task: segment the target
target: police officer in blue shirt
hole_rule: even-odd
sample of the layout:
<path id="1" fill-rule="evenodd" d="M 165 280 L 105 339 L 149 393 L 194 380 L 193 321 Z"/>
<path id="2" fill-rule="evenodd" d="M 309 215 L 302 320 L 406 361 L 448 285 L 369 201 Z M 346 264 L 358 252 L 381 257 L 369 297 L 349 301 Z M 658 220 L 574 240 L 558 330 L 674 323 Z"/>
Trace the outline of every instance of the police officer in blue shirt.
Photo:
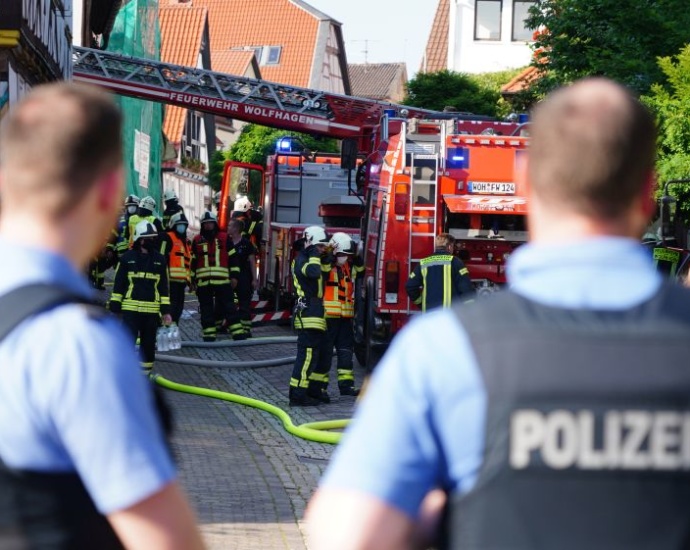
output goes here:
<path id="1" fill-rule="evenodd" d="M 512 255 L 508 268 L 511 290 L 468 306 L 438 310 L 415 320 L 399 334 L 374 374 L 372 383 L 307 512 L 312 549 L 421 548 L 441 532 L 439 521 L 446 509 L 448 537 L 441 543 L 445 548 L 505 549 L 564 548 L 684 548 L 690 539 L 690 343 L 690 297 L 686 289 L 663 283 L 639 238 L 653 212 L 655 129 L 652 117 L 626 89 L 600 77 L 581 81 L 550 96 L 535 109 L 526 172 L 530 203 L 530 242 Z"/>
<path id="2" fill-rule="evenodd" d="M 0 135 L 0 196 L 3 208 L 0 224 L 0 254 L 6 259 L 0 272 L 1 321 L 11 320 L 0 343 L 0 548 L 103 549 L 197 549 L 203 546 L 194 518 L 176 479 L 176 473 L 155 408 L 150 383 L 141 376 L 131 340 L 115 318 L 82 303 L 92 299 L 92 291 L 81 273 L 113 227 L 122 201 L 123 187 L 121 116 L 114 102 L 100 91 L 67 82 L 37 87 L 3 117 Z"/>

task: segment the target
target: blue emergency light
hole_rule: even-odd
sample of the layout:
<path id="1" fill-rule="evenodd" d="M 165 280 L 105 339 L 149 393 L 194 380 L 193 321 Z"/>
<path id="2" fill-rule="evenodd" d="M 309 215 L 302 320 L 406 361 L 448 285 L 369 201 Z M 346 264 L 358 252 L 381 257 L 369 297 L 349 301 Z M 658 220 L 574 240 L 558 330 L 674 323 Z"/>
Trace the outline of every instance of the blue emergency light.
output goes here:
<path id="1" fill-rule="evenodd" d="M 289 137 L 283 137 L 285 138 L 280 138 L 277 142 L 276 148 L 277 152 L 292 152 L 292 139 Z"/>
<path id="2" fill-rule="evenodd" d="M 470 156 L 469 148 L 455 147 L 450 147 L 447 149 L 446 168 L 447 170 L 456 169 L 469 169 L 469 154 Z"/>

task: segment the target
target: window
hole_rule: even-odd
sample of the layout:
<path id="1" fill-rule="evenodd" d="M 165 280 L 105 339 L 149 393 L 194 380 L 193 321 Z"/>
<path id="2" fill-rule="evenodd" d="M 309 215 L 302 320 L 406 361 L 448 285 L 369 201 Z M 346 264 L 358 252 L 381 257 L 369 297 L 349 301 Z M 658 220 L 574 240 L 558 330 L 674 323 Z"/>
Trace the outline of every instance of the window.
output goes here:
<path id="1" fill-rule="evenodd" d="M 279 64 L 281 53 L 281 46 L 269 46 L 268 49 L 268 53 L 267 58 L 265 62 L 266 65 L 275 65 Z"/>
<path id="2" fill-rule="evenodd" d="M 474 36 L 475 40 L 499 41 L 501 37 L 502 0 L 476 0 L 475 21 L 475 27 Z"/>
<path id="3" fill-rule="evenodd" d="M 513 0 L 513 10 L 512 33 L 512 41 L 532 41 L 532 31 L 525 26 L 525 20 L 529 15 L 529 8 L 536 3 L 532 0 Z"/>

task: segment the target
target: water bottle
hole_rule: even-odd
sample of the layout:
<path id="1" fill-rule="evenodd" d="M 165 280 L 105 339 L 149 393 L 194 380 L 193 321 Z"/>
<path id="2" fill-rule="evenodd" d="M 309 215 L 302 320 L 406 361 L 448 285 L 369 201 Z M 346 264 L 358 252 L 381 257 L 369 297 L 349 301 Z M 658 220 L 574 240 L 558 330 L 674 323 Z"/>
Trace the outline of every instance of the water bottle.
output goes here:
<path id="1" fill-rule="evenodd" d="M 170 332 L 170 349 L 179 349 L 182 347 L 182 343 L 180 340 L 180 329 L 177 325 L 173 323 L 169 328 Z"/>
<path id="2" fill-rule="evenodd" d="M 167 328 L 162 326 L 158 328 L 156 339 L 156 343 L 157 351 L 167 351 L 170 349 Z"/>

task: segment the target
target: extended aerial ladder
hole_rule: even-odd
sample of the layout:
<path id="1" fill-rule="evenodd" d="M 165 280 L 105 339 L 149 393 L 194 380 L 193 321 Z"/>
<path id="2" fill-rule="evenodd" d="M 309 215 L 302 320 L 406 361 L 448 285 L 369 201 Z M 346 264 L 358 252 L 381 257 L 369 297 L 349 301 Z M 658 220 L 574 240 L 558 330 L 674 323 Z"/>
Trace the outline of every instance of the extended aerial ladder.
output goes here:
<path id="1" fill-rule="evenodd" d="M 344 139 L 356 139 L 361 153 L 368 153 L 372 151 L 371 135 L 380 124 L 383 114 L 391 111 L 404 118 L 440 118 L 448 115 L 432 111 L 364 98 L 354 97 L 249 78 L 140 58 L 94 49 L 73 47 L 73 80 L 98 85 L 118 94 L 177 106 L 271 127 Z M 477 119 L 475 115 L 465 115 L 469 119 Z"/>

